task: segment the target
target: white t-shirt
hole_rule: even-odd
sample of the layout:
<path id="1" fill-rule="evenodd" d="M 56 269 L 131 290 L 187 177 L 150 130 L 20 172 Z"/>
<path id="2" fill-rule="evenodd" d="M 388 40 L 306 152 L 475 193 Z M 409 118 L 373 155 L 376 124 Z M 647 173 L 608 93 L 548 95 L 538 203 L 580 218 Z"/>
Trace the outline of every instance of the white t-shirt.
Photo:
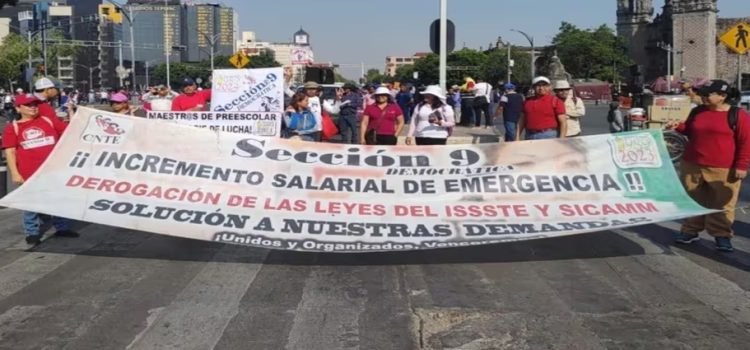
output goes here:
<path id="1" fill-rule="evenodd" d="M 475 84 L 475 85 L 473 90 L 475 94 L 475 96 L 479 96 L 483 95 L 487 97 L 487 101 L 492 101 L 491 97 L 492 87 L 489 83 L 483 82 L 482 82 Z"/>
<path id="2" fill-rule="evenodd" d="M 436 111 L 430 105 L 424 104 L 416 108 L 410 123 L 408 136 L 411 137 L 438 138 L 448 138 L 448 128 L 455 126 L 455 121 L 453 109 L 449 107 L 446 103 Z M 443 119 L 443 125 L 441 126 L 429 122 L 430 116 L 433 112 L 437 112 Z"/>

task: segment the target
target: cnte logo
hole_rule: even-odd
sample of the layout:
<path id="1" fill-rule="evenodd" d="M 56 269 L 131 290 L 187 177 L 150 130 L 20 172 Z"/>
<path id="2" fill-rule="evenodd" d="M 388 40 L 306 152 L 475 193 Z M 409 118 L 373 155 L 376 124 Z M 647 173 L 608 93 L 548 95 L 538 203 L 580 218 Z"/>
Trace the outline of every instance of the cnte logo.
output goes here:
<path id="1" fill-rule="evenodd" d="M 112 116 L 97 115 L 90 119 L 88 124 L 82 136 L 82 140 L 89 143 L 106 144 L 116 145 L 121 143 L 124 139 L 126 133 L 126 129 L 130 129 L 131 125 L 130 121 L 123 118 L 119 118 Z"/>
<path id="2" fill-rule="evenodd" d="M 122 136 L 104 135 L 88 134 L 84 134 L 82 138 L 84 141 L 92 143 L 111 144 L 120 144 L 122 140 Z"/>

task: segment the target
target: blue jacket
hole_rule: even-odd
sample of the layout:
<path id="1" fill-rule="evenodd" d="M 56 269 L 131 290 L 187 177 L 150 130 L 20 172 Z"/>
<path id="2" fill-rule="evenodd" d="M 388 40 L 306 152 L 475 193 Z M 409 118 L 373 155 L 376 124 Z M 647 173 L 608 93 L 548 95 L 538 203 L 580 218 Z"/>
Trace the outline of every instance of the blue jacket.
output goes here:
<path id="1" fill-rule="evenodd" d="M 300 134 L 304 134 L 311 133 L 316 131 L 316 119 L 312 112 L 308 109 L 301 112 L 286 112 L 284 118 L 286 124 L 288 129 L 296 131 Z"/>

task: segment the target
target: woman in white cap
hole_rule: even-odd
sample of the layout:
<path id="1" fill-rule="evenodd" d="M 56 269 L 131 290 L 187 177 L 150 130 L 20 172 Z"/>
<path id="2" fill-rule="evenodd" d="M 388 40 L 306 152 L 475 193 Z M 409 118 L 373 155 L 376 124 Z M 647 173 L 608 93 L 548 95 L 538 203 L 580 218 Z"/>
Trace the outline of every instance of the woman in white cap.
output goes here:
<path id="1" fill-rule="evenodd" d="M 405 124 L 402 109 L 392 99 L 391 91 L 386 87 L 378 87 L 374 94 L 375 98 L 375 102 L 367 107 L 362 115 L 360 137 L 361 144 L 385 145 L 397 145 L 397 138 Z M 374 137 L 367 137 L 369 133 L 374 133 Z"/>
<path id="2" fill-rule="evenodd" d="M 417 106 L 409 125 L 409 131 L 406 140 L 407 145 L 413 144 L 412 139 L 413 137 L 418 145 L 445 145 L 455 123 L 454 114 L 453 109 L 448 106 L 446 102 L 446 98 L 441 88 L 436 85 L 430 85 L 421 93 L 425 99 Z"/>

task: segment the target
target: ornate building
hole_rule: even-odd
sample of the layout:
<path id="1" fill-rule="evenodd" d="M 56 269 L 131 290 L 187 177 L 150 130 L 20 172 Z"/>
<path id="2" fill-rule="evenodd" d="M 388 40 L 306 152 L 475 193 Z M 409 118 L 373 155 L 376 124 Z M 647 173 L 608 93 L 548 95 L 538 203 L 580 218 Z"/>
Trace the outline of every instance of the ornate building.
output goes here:
<path id="1" fill-rule="evenodd" d="M 720 78 L 732 83 L 737 81 L 738 73 L 738 56 L 718 42 L 718 36 L 734 24 L 742 20 L 749 21 L 750 18 L 718 18 L 717 0 L 666 0 L 661 12 L 654 17 L 653 0 L 617 0 L 617 34 L 627 40 L 631 58 L 640 66 L 646 83 L 667 75 L 668 69 L 673 78 L 691 80 Z M 750 60 L 745 54 L 742 58 L 743 74 L 743 82 L 750 83 Z"/>

